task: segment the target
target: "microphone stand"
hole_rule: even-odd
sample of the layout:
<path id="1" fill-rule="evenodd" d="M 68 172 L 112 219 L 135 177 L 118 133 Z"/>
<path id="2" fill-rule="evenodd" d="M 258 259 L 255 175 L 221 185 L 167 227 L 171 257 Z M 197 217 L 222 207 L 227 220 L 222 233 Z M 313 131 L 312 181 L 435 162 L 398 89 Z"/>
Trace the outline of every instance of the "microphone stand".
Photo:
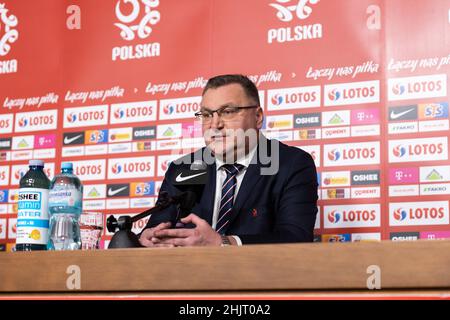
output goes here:
<path id="1" fill-rule="evenodd" d="M 159 213 L 160 212 L 173 204 L 183 204 L 186 200 L 188 192 L 186 192 L 174 197 L 169 197 L 168 192 L 161 192 L 155 207 L 147 210 L 133 217 L 127 216 L 120 216 L 118 220 L 112 215 L 109 216 L 107 220 L 107 228 L 109 232 L 115 232 L 117 228 L 119 229 L 112 238 L 107 249 L 124 248 L 137 248 L 142 247 L 136 234 L 131 231 L 133 223 L 151 214 Z"/>

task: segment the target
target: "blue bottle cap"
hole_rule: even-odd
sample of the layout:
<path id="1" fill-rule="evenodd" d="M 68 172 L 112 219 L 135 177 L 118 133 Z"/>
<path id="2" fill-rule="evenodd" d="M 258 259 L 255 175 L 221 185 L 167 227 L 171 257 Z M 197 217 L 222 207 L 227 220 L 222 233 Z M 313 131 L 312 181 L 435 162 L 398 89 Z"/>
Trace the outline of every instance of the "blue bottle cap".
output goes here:
<path id="1" fill-rule="evenodd" d="M 72 162 L 63 162 L 61 165 L 61 169 L 73 169 L 73 165 Z"/>
<path id="2" fill-rule="evenodd" d="M 32 159 L 34 160 L 29 160 L 29 166 L 42 166 L 43 168 L 44 164 L 44 161 L 42 160 L 38 160 Z"/>

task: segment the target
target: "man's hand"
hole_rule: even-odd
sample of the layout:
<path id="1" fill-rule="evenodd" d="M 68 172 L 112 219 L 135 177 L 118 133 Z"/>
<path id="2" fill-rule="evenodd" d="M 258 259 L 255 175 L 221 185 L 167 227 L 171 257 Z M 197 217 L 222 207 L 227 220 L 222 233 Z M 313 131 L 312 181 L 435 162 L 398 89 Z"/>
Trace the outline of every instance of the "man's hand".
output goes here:
<path id="1" fill-rule="evenodd" d="M 150 240 L 154 237 L 154 233 L 159 230 L 162 230 L 167 229 L 171 227 L 171 223 L 169 222 L 165 222 L 167 223 L 162 223 L 153 228 L 149 228 L 144 230 L 141 235 L 139 239 L 141 245 L 147 247 L 174 247 L 174 245 L 161 243 L 156 244 Z"/>
<path id="2" fill-rule="evenodd" d="M 194 214 L 190 214 L 190 215 L 180 220 L 183 224 L 192 223 L 196 226 L 194 229 L 172 229 L 162 228 L 154 231 L 151 240 L 155 245 L 189 246 L 220 246 L 222 242 L 219 234 L 212 229 L 208 222 L 200 218 Z"/>

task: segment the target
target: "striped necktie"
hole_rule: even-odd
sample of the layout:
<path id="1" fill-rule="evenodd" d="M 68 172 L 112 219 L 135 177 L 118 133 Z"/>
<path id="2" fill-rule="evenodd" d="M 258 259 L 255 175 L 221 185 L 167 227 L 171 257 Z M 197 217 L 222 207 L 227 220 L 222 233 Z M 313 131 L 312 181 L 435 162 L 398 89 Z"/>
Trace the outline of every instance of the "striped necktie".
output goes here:
<path id="1" fill-rule="evenodd" d="M 238 164 L 226 164 L 221 167 L 226 171 L 226 177 L 222 186 L 222 193 L 218 218 L 216 226 L 216 231 L 221 234 L 224 235 L 229 223 L 229 219 L 232 210 L 235 191 L 237 185 L 237 181 L 236 176 L 245 166 Z"/>

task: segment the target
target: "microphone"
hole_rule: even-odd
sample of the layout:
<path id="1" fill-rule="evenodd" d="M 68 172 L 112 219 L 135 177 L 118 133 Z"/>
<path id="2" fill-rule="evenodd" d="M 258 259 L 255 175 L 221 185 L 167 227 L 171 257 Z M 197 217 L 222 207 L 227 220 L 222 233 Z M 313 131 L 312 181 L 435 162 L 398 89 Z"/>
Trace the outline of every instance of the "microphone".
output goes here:
<path id="1" fill-rule="evenodd" d="M 200 200 L 204 190 L 205 185 L 208 179 L 207 170 L 207 165 L 201 160 L 196 160 L 190 165 L 189 169 L 181 168 L 176 170 L 172 184 L 184 195 L 183 200 L 179 203 L 177 217 L 173 224 L 176 227 L 178 221 L 183 218 L 189 215 L 194 207 Z"/>
<path id="2" fill-rule="evenodd" d="M 179 192 L 178 194 L 171 196 L 166 192 L 161 192 L 155 207 L 147 210 L 133 217 L 127 216 L 121 216 L 117 220 L 112 214 L 107 220 L 107 231 L 114 232 L 119 229 L 112 238 L 108 247 L 109 249 L 116 248 L 126 248 L 141 247 L 137 235 L 131 231 L 133 223 L 147 216 L 159 213 L 172 205 L 177 205 L 177 215 L 174 221 L 171 221 L 173 227 L 194 228 L 193 224 L 183 225 L 185 224 L 177 224 L 178 221 L 190 214 L 194 206 L 201 198 L 207 179 L 207 166 L 202 160 L 195 160 L 188 169 L 182 168 L 176 170 L 175 177 L 171 182 Z"/>

